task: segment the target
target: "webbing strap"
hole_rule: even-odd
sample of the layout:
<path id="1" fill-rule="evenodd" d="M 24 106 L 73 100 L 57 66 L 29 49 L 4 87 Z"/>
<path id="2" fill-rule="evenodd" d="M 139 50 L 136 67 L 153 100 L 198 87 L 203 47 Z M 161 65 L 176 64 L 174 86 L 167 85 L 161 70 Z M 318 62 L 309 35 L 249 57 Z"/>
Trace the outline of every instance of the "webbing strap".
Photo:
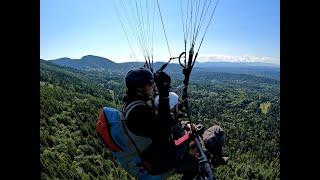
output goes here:
<path id="1" fill-rule="evenodd" d="M 123 128 L 125 131 L 125 132 L 130 140 L 134 146 L 139 156 L 141 156 L 141 154 L 135 142 L 129 134 L 128 129 L 125 123 L 125 121 L 126 121 L 129 114 L 133 108 L 139 105 L 146 105 L 146 102 L 139 100 L 135 101 L 134 101 L 130 103 L 124 108 L 123 107 L 123 112 L 122 112 L 124 116 L 124 119 L 122 121 Z"/>
<path id="2" fill-rule="evenodd" d="M 130 103 L 124 108 L 123 112 L 125 120 L 129 117 L 128 116 L 132 109 L 139 105 L 146 105 L 146 102 L 145 102 L 141 100 L 138 100 L 134 101 Z"/>

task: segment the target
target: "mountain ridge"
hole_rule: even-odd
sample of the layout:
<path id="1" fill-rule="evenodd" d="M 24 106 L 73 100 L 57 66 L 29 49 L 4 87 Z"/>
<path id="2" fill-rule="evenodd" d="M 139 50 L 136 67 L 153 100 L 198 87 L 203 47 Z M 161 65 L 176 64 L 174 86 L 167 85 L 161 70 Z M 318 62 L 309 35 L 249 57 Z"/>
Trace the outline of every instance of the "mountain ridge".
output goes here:
<path id="1" fill-rule="evenodd" d="M 270 78 L 280 80 L 280 66 L 276 64 L 257 62 L 196 62 L 194 66 L 194 71 L 207 72 L 223 72 L 239 74 L 251 74 Z M 118 72 L 116 73 L 126 72 L 133 68 L 142 67 L 144 64 L 144 62 L 134 61 L 136 62 L 125 62 L 117 63 L 107 58 L 91 55 L 87 55 L 79 59 L 73 59 L 66 57 L 50 60 L 46 60 L 60 66 L 69 67 L 80 70 L 91 71 L 95 71 Z M 174 62 L 167 65 L 166 71 L 173 73 L 181 72 L 181 67 L 179 63 Z M 165 62 L 158 61 L 153 63 L 153 69 L 156 70 L 160 68 Z"/>

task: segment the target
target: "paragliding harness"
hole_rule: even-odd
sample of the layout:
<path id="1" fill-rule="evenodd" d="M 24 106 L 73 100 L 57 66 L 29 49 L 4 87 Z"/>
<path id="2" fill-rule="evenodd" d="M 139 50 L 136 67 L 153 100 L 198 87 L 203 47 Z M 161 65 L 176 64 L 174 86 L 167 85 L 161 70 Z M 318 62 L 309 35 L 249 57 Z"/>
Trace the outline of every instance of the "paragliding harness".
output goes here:
<path id="1" fill-rule="evenodd" d="M 180 1 L 182 17 L 182 21 L 184 36 L 184 52 L 178 57 L 172 57 L 168 41 L 158 0 L 156 0 L 157 6 L 158 8 L 162 26 L 166 41 L 170 56 L 169 62 L 165 63 L 158 71 L 163 71 L 172 59 L 179 59 L 179 63 L 183 68 L 184 79 L 183 83 L 184 85 L 182 98 L 183 102 L 183 106 L 186 111 L 187 116 L 190 122 L 190 115 L 188 103 L 188 94 L 187 90 L 191 72 L 197 58 L 199 50 L 202 45 L 202 43 L 212 21 L 214 13 L 219 2 L 218 0 L 214 3 L 213 1 L 204 1 L 201 3 L 198 1 L 197 5 L 191 4 Z M 135 52 L 132 47 L 126 31 L 125 30 L 124 26 L 128 24 L 128 32 L 133 32 L 136 38 L 133 42 L 136 42 L 145 59 L 145 67 L 149 69 L 153 74 L 153 39 L 146 40 L 150 35 L 153 36 L 153 28 L 145 28 L 141 25 L 146 21 L 146 25 L 155 24 L 148 21 L 154 18 L 143 18 L 143 14 L 149 17 L 149 12 L 148 5 L 144 6 L 139 5 L 135 1 L 135 8 L 137 13 L 132 12 L 127 14 L 128 10 L 119 11 L 114 2 L 115 9 L 126 38 L 130 46 L 133 55 L 135 56 Z M 199 174 L 201 174 L 208 179 L 215 179 L 211 169 L 211 167 L 201 145 L 198 131 L 193 130 L 175 144 L 183 144 L 184 139 L 194 139 L 196 149 L 199 155 L 198 161 L 201 168 Z M 194 55 L 195 44 L 201 32 L 202 27 L 205 27 L 200 44 L 197 49 L 196 53 Z M 121 20 L 120 12 L 126 13 L 127 17 L 127 21 L 123 23 Z M 190 48 L 188 56 L 188 62 L 186 62 L 187 54 L 187 42 L 190 38 Z M 130 3 L 120 3 L 123 1 L 120 1 L 119 5 L 123 6 Z M 142 7 L 146 7 L 146 11 L 142 14 Z M 180 60 L 184 55 L 184 63 Z M 185 3 L 187 8 L 182 7 Z M 186 13 L 186 17 L 182 16 Z M 155 3 L 153 8 L 155 10 Z M 139 13 L 139 6 L 141 11 Z M 136 22 L 138 25 L 134 26 Z"/>
<path id="2" fill-rule="evenodd" d="M 202 145 L 200 139 L 200 135 L 201 137 L 203 131 L 196 130 L 192 123 L 191 126 L 191 131 L 190 131 L 176 141 L 175 142 L 176 145 L 179 145 L 188 139 L 190 140 L 194 140 L 195 145 L 197 153 L 197 158 L 199 165 L 198 179 L 204 179 L 215 180 L 215 177 L 213 173 L 211 168 L 212 166 L 209 161 L 204 150 L 203 151 Z M 186 58 L 186 52 L 182 52 L 179 56 L 180 57 L 174 57 L 170 58 L 168 62 L 163 65 L 158 71 L 163 71 L 172 59 L 178 59 L 181 66 L 182 66 L 183 70 L 184 77 L 183 84 L 184 84 L 182 98 L 183 105 L 182 108 L 186 111 L 186 115 L 190 123 L 191 121 L 189 108 L 188 101 L 189 97 L 188 94 L 188 90 L 187 92 L 189 81 L 190 75 L 196 59 L 198 55 L 198 51 L 194 57 L 194 52 L 192 47 L 189 52 L 188 61 L 187 63 Z M 184 56 L 185 57 L 184 62 L 181 62 L 181 58 Z"/>
<path id="3" fill-rule="evenodd" d="M 96 130 L 100 140 L 102 141 L 106 148 L 111 150 L 113 155 L 118 161 L 123 168 L 130 174 L 138 179 L 143 178 L 150 178 L 163 179 L 164 174 L 156 175 L 150 175 L 151 167 L 147 162 L 143 162 L 141 156 L 141 152 L 145 150 L 151 143 L 151 139 L 133 134 L 127 127 L 125 122 L 131 110 L 137 106 L 142 105 L 146 105 L 146 102 L 139 100 L 131 102 L 123 107 L 122 111 L 112 108 L 108 107 L 104 107 L 100 112 L 98 120 L 96 124 Z"/>

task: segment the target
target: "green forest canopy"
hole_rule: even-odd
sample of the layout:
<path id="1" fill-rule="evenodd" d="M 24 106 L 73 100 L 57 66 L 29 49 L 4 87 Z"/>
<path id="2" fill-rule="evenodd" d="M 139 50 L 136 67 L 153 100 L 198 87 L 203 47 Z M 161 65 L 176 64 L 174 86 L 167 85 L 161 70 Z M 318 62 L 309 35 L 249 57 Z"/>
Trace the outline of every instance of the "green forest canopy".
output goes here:
<path id="1" fill-rule="evenodd" d="M 106 150 L 99 141 L 95 131 L 95 126 L 99 109 L 105 106 L 120 108 L 124 89 L 123 74 L 100 72 L 90 72 L 61 67 L 45 61 L 41 61 L 40 65 L 40 147 L 41 179 L 134 179 L 117 164 L 110 151 Z M 217 123 L 224 129 L 226 137 L 226 144 L 225 153 L 232 159 L 228 164 L 217 168 L 214 173 L 218 179 L 280 179 L 280 119 L 279 115 L 280 105 L 279 81 L 251 75 L 239 75 L 224 73 L 212 73 L 198 72 L 191 75 L 189 91 L 191 98 L 190 102 L 192 119 L 202 123 L 207 127 Z M 174 77 L 172 82 L 173 90 L 179 92 L 178 86 L 182 84 L 181 78 Z M 169 179 L 179 179 L 179 176 L 174 176 Z"/>

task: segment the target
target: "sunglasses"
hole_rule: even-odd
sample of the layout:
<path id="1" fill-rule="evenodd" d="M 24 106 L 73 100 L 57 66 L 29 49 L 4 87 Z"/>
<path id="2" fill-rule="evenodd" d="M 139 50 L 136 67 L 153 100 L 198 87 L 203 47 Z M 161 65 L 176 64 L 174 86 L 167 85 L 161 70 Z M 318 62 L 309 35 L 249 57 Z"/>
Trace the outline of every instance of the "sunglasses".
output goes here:
<path id="1" fill-rule="evenodd" d="M 149 85 L 153 85 L 155 83 L 154 80 L 151 80 L 149 83 Z"/>

